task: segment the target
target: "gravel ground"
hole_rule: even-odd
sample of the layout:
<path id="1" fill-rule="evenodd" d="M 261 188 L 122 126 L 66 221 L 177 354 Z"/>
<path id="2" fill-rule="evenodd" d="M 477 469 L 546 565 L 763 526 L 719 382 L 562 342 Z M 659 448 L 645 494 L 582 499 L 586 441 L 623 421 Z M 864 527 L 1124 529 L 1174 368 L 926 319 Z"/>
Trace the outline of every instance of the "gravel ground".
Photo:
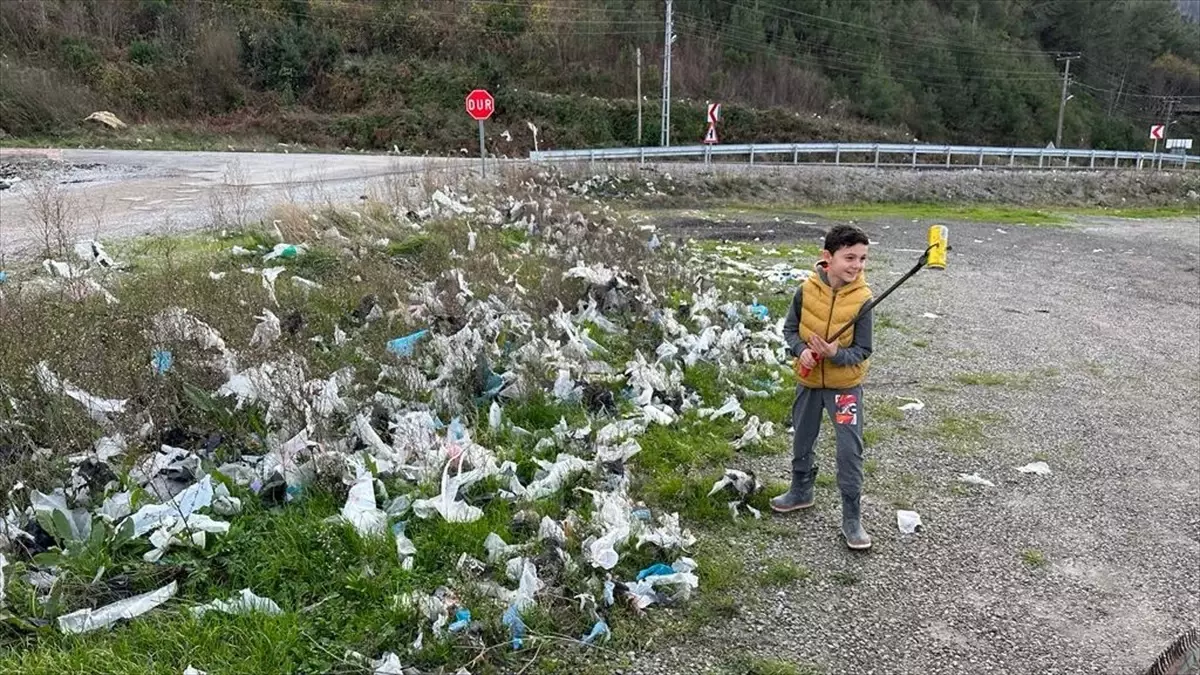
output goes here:
<path id="1" fill-rule="evenodd" d="M 1149 222 L 1085 219 L 1066 229 L 951 223 L 950 267 L 920 274 L 880 307 L 900 328 L 880 330 L 867 392 L 867 429 L 895 426 L 895 433 L 867 450 L 879 467 L 867 481 L 865 519 L 876 545 L 868 555 L 850 553 L 838 540 L 839 506 L 833 487 L 819 490 L 817 507 L 803 515 L 777 516 L 733 545 L 747 553 L 747 590 L 737 599 L 741 612 L 729 625 L 714 625 L 669 649 L 640 655 L 626 674 L 707 672 L 739 654 L 775 658 L 837 674 L 1139 673 L 1185 628 L 1200 624 L 1200 277 L 1200 217 Z M 927 223 L 883 220 L 862 224 L 876 243 L 872 283 L 879 292 L 916 260 L 907 250 L 923 246 Z M 812 576 L 779 589 L 758 588 L 750 574 L 772 559 L 807 566 Z M 895 423 L 872 417 L 871 405 L 892 396 L 919 397 L 927 407 Z M 785 481 L 787 457 L 743 458 L 740 464 Z M 920 511 L 925 527 L 915 535 L 898 534 L 895 505 Z M 1009 373 L 1009 382 L 987 386 L 959 384 L 956 373 Z M 956 420 L 981 423 L 982 438 L 945 432 Z M 1045 458 L 1053 474 L 1038 477 L 1014 469 Z M 995 483 L 994 488 L 960 484 L 958 474 L 976 472 Z M 824 472 L 833 472 L 832 451 L 823 445 L 818 462 Z M 1021 557 L 1026 549 L 1042 552 L 1046 564 L 1033 566 Z"/>

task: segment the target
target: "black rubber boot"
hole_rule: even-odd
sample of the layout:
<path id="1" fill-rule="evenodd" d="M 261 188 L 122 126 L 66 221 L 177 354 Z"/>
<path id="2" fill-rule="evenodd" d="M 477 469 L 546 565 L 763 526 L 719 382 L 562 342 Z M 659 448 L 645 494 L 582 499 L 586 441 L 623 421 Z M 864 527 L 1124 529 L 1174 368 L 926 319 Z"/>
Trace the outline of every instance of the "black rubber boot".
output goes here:
<path id="1" fill-rule="evenodd" d="M 811 507 L 815 503 L 814 488 L 816 470 L 806 473 L 793 472 L 792 484 L 787 492 L 771 499 L 770 504 L 772 510 L 778 513 L 786 513 Z"/>
<path id="2" fill-rule="evenodd" d="M 861 498 L 842 495 L 843 520 L 842 525 L 842 531 L 848 547 L 855 550 L 866 550 L 871 548 L 872 543 L 870 537 L 862 526 L 861 517 Z"/>

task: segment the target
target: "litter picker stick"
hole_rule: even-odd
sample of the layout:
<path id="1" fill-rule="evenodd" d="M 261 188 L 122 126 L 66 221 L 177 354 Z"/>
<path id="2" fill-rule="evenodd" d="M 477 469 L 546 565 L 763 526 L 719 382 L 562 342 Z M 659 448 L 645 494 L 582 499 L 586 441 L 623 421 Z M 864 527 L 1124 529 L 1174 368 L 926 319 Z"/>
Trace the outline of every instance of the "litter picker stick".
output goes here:
<path id="1" fill-rule="evenodd" d="M 901 285 L 927 265 L 936 269 L 944 269 L 947 233 L 944 226 L 934 225 L 930 230 L 929 236 L 930 244 L 913 267 L 881 294 L 862 306 L 854 317 L 826 340 L 831 343 L 887 297 Z M 801 376 L 806 377 L 812 369 L 801 366 Z M 821 358 L 818 354 L 817 358 L 818 362 Z"/>

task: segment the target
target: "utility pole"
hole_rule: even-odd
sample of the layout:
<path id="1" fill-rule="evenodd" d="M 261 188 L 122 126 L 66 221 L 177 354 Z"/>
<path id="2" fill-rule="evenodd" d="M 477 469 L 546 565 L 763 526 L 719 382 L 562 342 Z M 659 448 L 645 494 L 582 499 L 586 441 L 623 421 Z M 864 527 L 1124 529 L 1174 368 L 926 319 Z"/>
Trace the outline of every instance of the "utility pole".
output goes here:
<path id="1" fill-rule="evenodd" d="M 637 146 L 642 147 L 643 132 L 643 118 L 642 111 L 643 107 L 641 81 L 642 67 L 642 60 L 640 47 L 636 47 L 636 67 L 637 71 L 636 75 L 637 89 Z"/>
<path id="2" fill-rule="evenodd" d="M 663 86 L 661 116 L 661 128 L 660 145 L 666 147 L 670 145 L 670 99 L 671 77 L 671 56 L 673 40 L 673 29 L 672 0 L 666 0 L 664 44 Z"/>
<path id="3" fill-rule="evenodd" d="M 1062 148 L 1062 134 L 1066 101 L 1069 81 L 1069 73 L 1071 60 L 1079 58 L 1081 56 L 1077 53 L 1075 54 L 1062 56 L 1057 59 L 1065 61 L 1060 103 L 1055 141 L 1055 148 Z"/>
<path id="4" fill-rule="evenodd" d="M 1174 105 L 1182 100 L 1181 99 L 1172 97 L 1167 99 L 1167 112 L 1164 127 L 1164 140 L 1169 139 L 1170 137 L 1170 128 L 1172 124 L 1173 110 Z"/>
<path id="5" fill-rule="evenodd" d="M 1171 138 L 1169 133 L 1172 120 L 1174 104 L 1181 100 L 1173 97 L 1166 99 L 1167 107 L 1166 117 L 1163 130 L 1164 144 Z M 1158 154 L 1157 159 L 1158 169 L 1161 170 L 1162 166 L 1162 156 Z M 1155 153 L 1157 153 L 1158 144 L 1156 139 L 1155 146 Z"/>

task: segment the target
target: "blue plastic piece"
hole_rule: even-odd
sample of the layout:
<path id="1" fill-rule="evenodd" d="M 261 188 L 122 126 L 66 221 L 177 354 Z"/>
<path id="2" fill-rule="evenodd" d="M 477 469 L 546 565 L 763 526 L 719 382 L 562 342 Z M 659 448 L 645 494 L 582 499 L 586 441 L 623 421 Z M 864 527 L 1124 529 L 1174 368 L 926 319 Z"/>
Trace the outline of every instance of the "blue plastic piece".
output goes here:
<path id="1" fill-rule="evenodd" d="M 649 576 L 655 576 L 670 575 L 675 573 L 674 569 L 667 565 L 662 563 L 657 563 L 649 567 L 640 571 L 635 579 L 640 581 Z"/>
<path id="2" fill-rule="evenodd" d="M 157 374 L 162 375 L 166 373 L 173 366 L 173 356 L 171 352 L 166 350 L 154 350 L 152 354 L 152 364 Z"/>
<path id="3" fill-rule="evenodd" d="M 762 304 L 754 303 L 749 306 L 751 313 L 761 320 L 765 320 L 768 318 L 769 312 L 768 308 Z"/>
<path id="4" fill-rule="evenodd" d="M 595 643 L 597 639 L 603 636 L 607 640 L 611 633 L 608 625 L 603 619 L 599 619 L 594 625 L 591 631 L 588 635 L 582 637 L 581 640 L 584 644 L 590 645 Z"/>
<path id="5" fill-rule="evenodd" d="M 471 623 L 471 614 L 469 610 L 465 608 L 459 608 L 456 613 L 456 621 L 450 624 L 449 628 L 450 632 L 455 633 L 463 630 Z"/>
<path id="6" fill-rule="evenodd" d="M 454 416 L 450 423 L 448 433 L 448 440 L 455 441 L 463 441 L 466 437 L 466 430 L 460 418 Z"/>
<path id="7" fill-rule="evenodd" d="M 415 344 L 422 338 L 430 333 L 428 329 L 423 329 L 411 334 L 391 340 L 387 344 L 387 350 L 400 357 L 407 357 L 412 355 Z"/>
<path id="8" fill-rule="evenodd" d="M 527 628 L 521 617 L 515 604 L 509 606 L 503 615 L 502 620 L 503 625 L 509 628 L 512 638 L 511 643 L 512 649 L 516 650 L 522 647 Z"/>
<path id="9" fill-rule="evenodd" d="M 0 270 L 0 284 L 7 282 L 8 276 L 7 272 Z"/>

